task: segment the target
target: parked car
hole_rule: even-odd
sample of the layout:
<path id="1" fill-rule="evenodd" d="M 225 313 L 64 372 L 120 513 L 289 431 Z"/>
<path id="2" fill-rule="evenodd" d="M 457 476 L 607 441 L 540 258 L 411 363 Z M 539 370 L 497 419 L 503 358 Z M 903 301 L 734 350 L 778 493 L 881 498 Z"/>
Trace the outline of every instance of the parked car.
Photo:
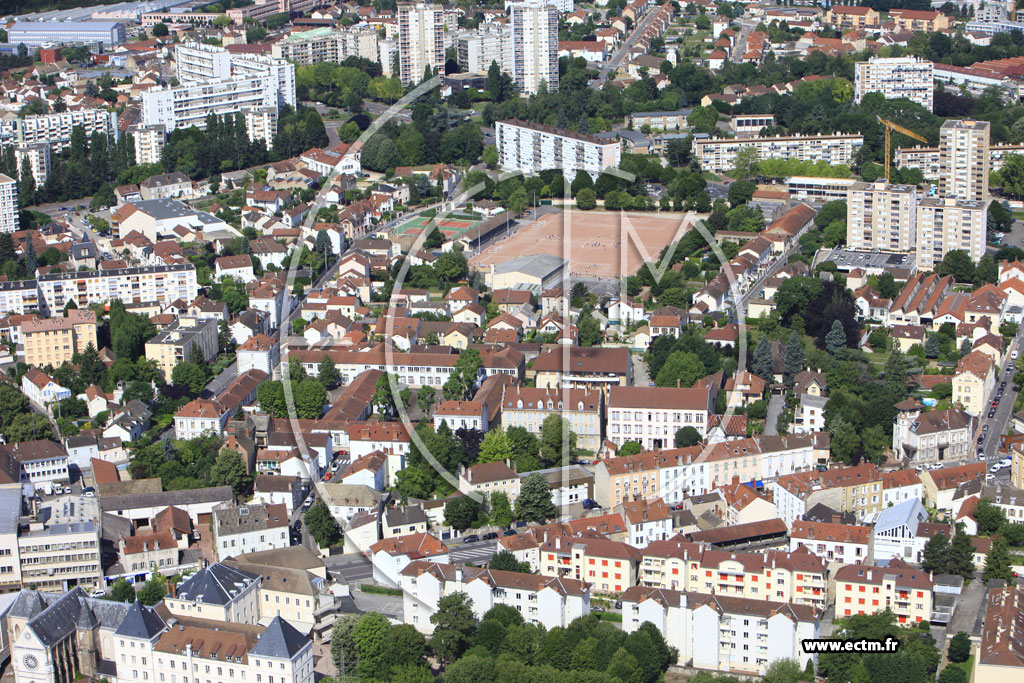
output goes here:
<path id="1" fill-rule="evenodd" d="M 95 498 L 95 493 L 92 491 L 88 491 L 83 493 L 83 496 L 87 498 Z"/>
<path id="2" fill-rule="evenodd" d="M 489 532 L 484 534 L 482 538 L 484 541 L 495 540 L 498 538 L 498 534 L 495 532 Z"/>
<path id="3" fill-rule="evenodd" d="M 587 510 L 599 509 L 601 506 L 595 501 L 593 499 L 587 498 L 582 503 L 584 509 Z"/>
<path id="4" fill-rule="evenodd" d="M 502 534 L 503 537 L 516 536 L 517 536 L 517 531 L 513 529 L 506 529 Z"/>
<path id="5" fill-rule="evenodd" d="M 101 598 L 106 595 L 106 591 L 101 588 L 93 590 L 90 594 L 90 596 L 96 598 Z"/>
<path id="6" fill-rule="evenodd" d="M 471 534 L 463 537 L 463 543 L 469 544 L 470 543 L 475 543 L 480 540 L 479 536 L 475 534 Z"/>

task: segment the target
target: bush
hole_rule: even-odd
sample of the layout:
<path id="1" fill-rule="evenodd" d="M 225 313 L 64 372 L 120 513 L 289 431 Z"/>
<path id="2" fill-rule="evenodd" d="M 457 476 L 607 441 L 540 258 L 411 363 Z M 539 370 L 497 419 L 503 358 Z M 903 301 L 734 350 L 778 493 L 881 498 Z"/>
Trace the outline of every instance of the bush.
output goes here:
<path id="1" fill-rule="evenodd" d="M 376 594 L 395 596 L 401 596 L 404 594 L 401 589 L 391 588 L 366 584 L 359 584 L 359 588 L 362 592 Z"/>
<path id="2" fill-rule="evenodd" d="M 947 655 L 950 661 L 956 663 L 961 663 L 965 662 L 969 659 L 971 650 L 971 644 L 969 636 L 966 632 L 961 631 L 950 639 Z"/>

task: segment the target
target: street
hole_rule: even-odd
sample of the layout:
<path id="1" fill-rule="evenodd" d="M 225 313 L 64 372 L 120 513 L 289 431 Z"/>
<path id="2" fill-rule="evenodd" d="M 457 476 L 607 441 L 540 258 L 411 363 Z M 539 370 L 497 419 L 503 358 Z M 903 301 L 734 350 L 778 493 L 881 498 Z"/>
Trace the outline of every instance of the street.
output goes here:
<path id="1" fill-rule="evenodd" d="M 647 12 L 634 27 L 630 35 L 613 54 L 609 60 L 601 67 L 598 78 L 590 83 L 591 88 L 600 89 L 608 79 L 610 75 L 614 74 L 628 53 L 630 49 L 637 41 L 644 31 L 651 23 L 659 8 L 655 5 L 655 8 Z"/>
<path id="2" fill-rule="evenodd" d="M 999 437 L 1007 433 L 1007 428 L 1012 417 L 1014 404 L 1017 394 L 1013 380 L 1016 369 L 1008 366 L 1013 362 L 1012 355 L 1021 348 L 1021 333 L 1019 332 L 1009 345 L 1000 364 L 1000 374 L 996 380 L 994 394 L 986 401 L 986 410 L 991 410 L 991 401 L 996 400 L 996 396 L 1001 388 L 1003 392 L 991 419 L 988 412 L 980 416 L 978 430 L 975 434 L 975 447 L 979 437 L 983 437 L 983 460 L 990 465 L 1001 459 L 998 450 Z M 992 476 L 992 479 L 1008 482 L 1010 468 L 1004 468 Z M 976 452 L 976 448 L 972 448 L 972 453 Z"/>

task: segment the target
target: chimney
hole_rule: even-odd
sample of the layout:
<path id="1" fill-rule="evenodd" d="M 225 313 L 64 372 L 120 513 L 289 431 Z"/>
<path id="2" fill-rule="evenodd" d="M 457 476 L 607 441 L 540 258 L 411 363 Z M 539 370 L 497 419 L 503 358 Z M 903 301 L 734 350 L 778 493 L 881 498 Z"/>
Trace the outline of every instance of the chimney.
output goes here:
<path id="1" fill-rule="evenodd" d="M 681 379 L 677 378 L 677 388 L 681 388 Z"/>
<path id="2" fill-rule="evenodd" d="M 463 570 L 462 565 L 457 565 L 455 572 L 455 582 L 461 584 L 463 580 Z"/>
<path id="3" fill-rule="evenodd" d="M 840 515 L 838 513 L 834 513 L 832 516 L 832 523 L 840 523 L 841 519 Z"/>

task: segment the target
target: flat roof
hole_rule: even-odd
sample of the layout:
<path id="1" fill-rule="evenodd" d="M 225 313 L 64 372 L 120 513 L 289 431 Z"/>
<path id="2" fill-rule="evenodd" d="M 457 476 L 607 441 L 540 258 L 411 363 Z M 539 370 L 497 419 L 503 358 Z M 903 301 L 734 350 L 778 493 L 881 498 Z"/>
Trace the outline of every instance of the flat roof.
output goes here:
<path id="1" fill-rule="evenodd" d="M 842 249 L 835 249 L 825 260 L 835 262 L 840 270 L 847 271 L 857 268 L 866 269 L 872 268 L 879 269 L 888 269 L 903 268 L 914 271 L 916 264 L 916 257 L 912 254 L 892 253 L 873 251 L 862 251 Z"/>

